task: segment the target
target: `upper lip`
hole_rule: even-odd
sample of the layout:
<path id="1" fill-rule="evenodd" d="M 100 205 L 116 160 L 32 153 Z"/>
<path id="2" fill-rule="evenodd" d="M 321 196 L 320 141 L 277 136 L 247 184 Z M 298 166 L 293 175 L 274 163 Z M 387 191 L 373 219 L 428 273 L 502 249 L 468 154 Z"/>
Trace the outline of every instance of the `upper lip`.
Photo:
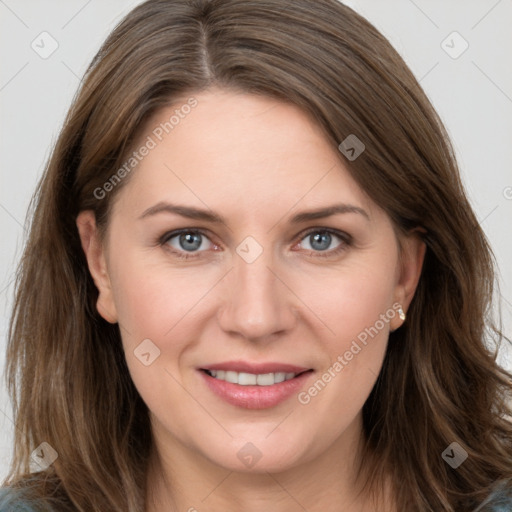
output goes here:
<path id="1" fill-rule="evenodd" d="M 243 361 L 227 361 L 225 362 L 221 362 L 201 367 L 200 369 L 207 370 L 218 370 L 231 371 L 255 374 L 280 373 L 278 372 L 287 373 L 293 373 L 298 374 L 312 369 L 310 368 L 302 367 L 285 363 L 275 362 L 258 363 Z"/>

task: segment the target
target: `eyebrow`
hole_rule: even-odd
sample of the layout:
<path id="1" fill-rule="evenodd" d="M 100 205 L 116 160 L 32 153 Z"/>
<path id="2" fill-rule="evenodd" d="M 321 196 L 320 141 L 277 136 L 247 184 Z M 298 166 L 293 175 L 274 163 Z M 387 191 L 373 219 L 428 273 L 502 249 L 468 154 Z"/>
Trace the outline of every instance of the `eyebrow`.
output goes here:
<path id="1" fill-rule="evenodd" d="M 206 210 L 188 206 L 174 204 L 167 202 L 160 202 L 155 205 L 145 210 L 138 219 L 144 219 L 148 217 L 163 213 L 170 213 L 179 215 L 190 219 L 199 220 L 216 224 L 226 224 L 225 219 L 220 215 L 210 210 Z M 317 209 L 300 212 L 292 217 L 289 222 L 292 224 L 298 224 L 303 222 L 325 218 L 337 214 L 353 213 L 362 215 L 369 221 L 371 216 L 362 208 L 351 204 L 340 203 Z"/>

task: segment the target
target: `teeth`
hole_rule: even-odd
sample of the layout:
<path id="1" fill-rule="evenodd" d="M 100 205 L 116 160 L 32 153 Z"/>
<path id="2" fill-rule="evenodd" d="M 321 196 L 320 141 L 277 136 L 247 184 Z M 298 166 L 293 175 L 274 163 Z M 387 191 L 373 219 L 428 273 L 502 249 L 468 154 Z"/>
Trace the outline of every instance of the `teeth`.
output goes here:
<path id="1" fill-rule="evenodd" d="M 294 374 L 293 373 L 289 374 L 283 372 L 279 372 L 274 374 L 274 383 L 279 383 L 285 381 L 288 375 L 288 379 L 293 378 Z"/>
<path id="2" fill-rule="evenodd" d="M 276 374 L 271 373 L 267 374 L 261 374 L 256 376 L 256 381 L 257 385 L 261 386 L 265 386 L 272 385 L 279 382 L 282 382 L 282 380 L 279 380 L 279 375 L 284 375 L 282 374 Z"/>
<path id="3" fill-rule="evenodd" d="M 258 375 L 246 373 L 240 372 L 242 373 L 232 372 L 234 375 L 234 380 L 230 382 L 232 382 L 236 384 L 245 385 L 257 385 L 257 378 L 260 376 Z"/>
<path id="4" fill-rule="evenodd" d="M 232 383 L 246 386 L 249 385 L 270 386 L 293 378 L 297 375 L 294 373 L 286 373 L 282 372 L 262 374 L 253 374 L 242 372 L 215 370 L 209 370 L 207 371 L 212 377 Z"/>
<path id="5" fill-rule="evenodd" d="M 236 372 L 232 371 L 226 371 L 225 374 L 225 380 L 228 382 L 236 384 L 238 383 L 238 375 Z"/>

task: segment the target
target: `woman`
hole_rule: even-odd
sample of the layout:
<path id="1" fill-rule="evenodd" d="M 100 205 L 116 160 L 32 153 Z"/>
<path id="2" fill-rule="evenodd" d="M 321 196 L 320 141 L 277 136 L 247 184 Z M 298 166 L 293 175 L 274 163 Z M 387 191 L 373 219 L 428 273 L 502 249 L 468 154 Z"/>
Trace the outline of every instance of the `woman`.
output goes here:
<path id="1" fill-rule="evenodd" d="M 135 8 L 112 33 L 94 59 L 67 118 L 38 191 L 30 237 L 21 263 L 8 349 L 8 379 L 15 402 L 16 435 L 12 467 L 4 487 L 4 510 L 33 506 L 58 511 L 266 510 L 427 511 L 502 511 L 512 509 L 512 433 L 510 402 L 512 375 L 499 367 L 487 342 L 504 339 L 488 315 L 494 278 L 491 252 L 462 187 L 453 153 L 443 126 L 413 75 L 382 35 L 359 15 L 336 1 L 151 0 Z"/>

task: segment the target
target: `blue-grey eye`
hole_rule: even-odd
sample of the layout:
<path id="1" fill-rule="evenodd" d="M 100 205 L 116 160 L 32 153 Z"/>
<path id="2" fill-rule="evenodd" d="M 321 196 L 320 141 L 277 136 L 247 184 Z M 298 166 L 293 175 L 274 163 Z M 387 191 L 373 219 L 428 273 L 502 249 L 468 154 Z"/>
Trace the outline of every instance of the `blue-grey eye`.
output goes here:
<path id="1" fill-rule="evenodd" d="M 204 235 L 198 232 L 189 231 L 187 232 L 182 232 L 168 238 L 167 242 L 170 246 L 179 251 L 194 252 L 201 248 L 205 249 L 205 247 L 202 247 L 205 240 L 208 240 Z M 173 242 L 178 241 L 178 246 Z"/>
<path id="2" fill-rule="evenodd" d="M 341 240 L 340 237 L 334 234 L 327 231 L 314 231 L 305 236 L 303 240 L 307 240 L 310 244 L 310 248 L 305 247 L 305 249 L 316 251 L 325 251 L 329 249 L 331 244 L 333 240 L 333 236 Z"/>

